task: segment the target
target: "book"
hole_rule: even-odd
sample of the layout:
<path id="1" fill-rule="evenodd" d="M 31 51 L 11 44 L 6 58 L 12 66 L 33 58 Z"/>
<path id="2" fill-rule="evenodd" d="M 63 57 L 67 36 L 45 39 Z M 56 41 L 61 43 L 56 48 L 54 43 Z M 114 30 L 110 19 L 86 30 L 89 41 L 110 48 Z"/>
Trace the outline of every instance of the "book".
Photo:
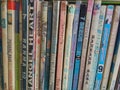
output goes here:
<path id="1" fill-rule="evenodd" d="M 70 56 L 70 62 L 69 69 L 68 82 L 68 89 L 71 90 L 72 88 L 73 72 L 74 68 L 74 63 L 75 59 L 74 61 L 75 57 L 76 43 L 77 39 L 78 27 L 79 23 L 79 19 L 80 9 L 81 1 L 77 1 L 75 5 L 76 9 L 75 7 L 75 12 L 73 24 L 72 31 L 72 38 L 71 45 L 71 49 L 70 53 L 71 51 Z"/>
<path id="2" fill-rule="evenodd" d="M 54 1 L 53 6 L 53 11 L 52 26 L 52 34 L 51 41 L 52 39 L 51 44 L 51 50 L 50 65 L 50 71 L 49 84 L 49 88 L 50 90 L 54 90 L 55 86 L 55 76 L 56 70 L 55 72 L 56 68 L 56 63 L 57 53 L 57 49 L 58 35 L 59 20 L 59 13 L 60 5 L 60 1 Z"/>
<path id="3" fill-rule="evenodd" d="M 86 58 L 88 45 L 89 37 L 90 30 L 91 24 L 92 14 L 93 8 L 94 0 L 88 0 L 87 12 L 86 17 L 86 22 L 85 20 L 86 23 L 85 24 L 84 35 L 82 49 L 81 62 L 82 64 L 80 66 L 80 72 L 79 76 L 78 89 L 82 89 L 83 87 L 84 74 L 85 68 Z"/>
<path id="4" fill-rule="evenodd" d="M 66 21 L 66 17 L 67 5 L 67 1 L 61 1 L 60 6 L 60 18 L 59 25 L 59 29 L 58 33 L 59 31 L 58 38 L 58 44 L 57 55 L 57 59 L 56 74 L 56 82 L 55 89 L 57 90 L 61 90 L 62 82 L 62 77 L 63 63 L 64 51 L 64 47 L 65 35 Z"/>
<path id="5" fill-rule="evenodd" d="M 115 87 L 115 88 L 113 89 L 118 90 L 120 89 L 120 64 L 119 66 L 119 70 L 118 70 L 116 82 Z"/>
<path id="6" fill-rule="evenodd" d="M 2 9 L 1 16 L 1 23 L 2 29 L 1 27 L 2 31 L 2 44 L 3 52 L 2 50 L 3 54 L 2 53 L 3 57 L 3 59 L 2 57 L 3 61 L 3 68 L 4 74 L 3 72 L 4 78 L 4 90 L 8 90 L 8 60 L 7 47 L 6 49 L 7 45 L 7 2 L 3 1 L 1 1 L 1 11 Z"/>
<path id="7" fill-rule="evenodd" d="M 65 43 L 64 58 L 64 63 L 63 72 L 63 76 L 62 80 L 63 78 L 62 83 L 62 90 L 68 90 L 68 82 L 69 68 L 70 59 L 70 55 L 71 51 L 70 53 L 71 49 L 72 35 L 72 29 L 74 17 L 75 9 L 75 5 L 74 4 L 70 4 L 68 5 L 68 9 L 67 13 L 68 13 L 67 17 L 67 21 L 66 34 Z"/>
<path id="8" fill-rule="evenodd" d="M 77 90 L 78 88 L 78 84 L 80 69 L 81 58 L 82 46 L 83 38 L 84 34 L 83 36 L 84 32 L 85 24 L 86 16 L 87 8 L 87 4 L 83 3 L 81 3 L 80 9 L 81 7 L 80 11 L 80 15 L 79 18 L 80 16 L 79 21 L 79 25 L 77 26 L 79 26 L 78 30 L 79 28 L 78 32 L 77 43 L 76 47 L 75 60 L 74 68 L 74 72 L 73 75 L 74 73 L 73 78 L 73 84 L 72 88 L 73 90 Z"/>
<path id="9" fill-rule="evenodd" d="M 86 67 L 85 72 L 84 83 L 83 90 L 87 90 L 88 89 L 93 90 L 94 86 L 95 75 L 97 63 L 96 64 L 97 60 L 97 58 L 95 61 L 94 56 L 94 51 L 96 50 L 95 46 L 96 40 L 96 36 L 99 22 L 99 18 L 101 5 L 101 0 L 96 0 L 94 4 L 93 15 L 92 19 L 91 28 L 89 42 L 88 50 L 86 62 Z"/>
<path id="10" fill-rule="evenodd" d="M 41 23 L 42 23 L 41 37 L 41 50 L 40 54 L 41 52 L 40 59 L 40 65 L 41 63 L 40 68 L 40 89 L 43 90 L 44 90 L 45 74 L 45 67 L 46 53 L 46 41 L 47 27 L 47 14 L 48 6 L 48 2 L 47 1 L 43 2 L 42 3 L 42 19 L 41 17 L 42 21 Z"/>

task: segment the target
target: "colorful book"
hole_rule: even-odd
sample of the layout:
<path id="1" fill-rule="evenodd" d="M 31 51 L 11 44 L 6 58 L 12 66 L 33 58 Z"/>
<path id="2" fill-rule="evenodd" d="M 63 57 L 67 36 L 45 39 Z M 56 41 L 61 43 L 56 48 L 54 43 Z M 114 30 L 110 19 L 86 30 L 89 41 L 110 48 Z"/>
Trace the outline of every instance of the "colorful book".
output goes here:
<path id="1" fill-rule="evenodd" d="M 118 90 L 120 89 L 120 64 L 119 66 L 119 70 L 118 70 L 116 82 L 115 87 L 115 88 L 113 89 Z"/>
<path id="2" fill-rule="evenodd" d="M 87 9 L 87 4 L 83 3 L 81 3 L 80 9 L 81 7 L 80 12 L 79 25 L 78 24 L 79 27 L 77 41 L 76 49 L 75 58 L 74 71 L 73 75 L 74 73 L 73 77 L 73 81 L 72 90 L 77 90 L 78 88 L 78 84 L 80 69 L 81 57 L 82 47 L 83 37 L 85 26 L 86 15 Z"/>
<path id="3" fill-rule="evenodd" d="M 74 18 L 72 30 L 72 40 L 71 45 L 71 49 L 70 53 L 71 51 L 70 56 L 70 61 L 69 70 L 68 81 L 69 79 L 68 84 L 68 89 L 71 90 L 72 88 L 73 72 L 74 66 L 75 53 L 76 47 L 77 35 L 78 31 L 79 19 L 80 9 L 81 1 L 77 1 L 75 7 L 76 5 Z"/>
<path id="4" fill-rule="evenodd" d="M 89 42 L 88 50 L 86 62 L 86 67 L 85 72 L 84 83 L 83 90 L 93 90 L 94 86 L 95 75 L 96 69 L 94 68 L 98 65 L 96 65 L 97 60 L 98 59 L 94 60 L 94 53 L 96 40 L 96 36 L 99 22 L 99 18 L 101 5 L 101 0 L 96 0 L 94 4 L 93 15 L 92 19 L 91 28 Z"/>
<path id="5" fill-rule="evenodd" d="M 84 35 L 82 49 L 81 62 L 82 64 L 80 66 L 80 72 L 79 76 L 78 89 L 82 89 L 83 87 L 84 74 L 85 68 L 86 58 L 88 45 L 89 37 L 91 23 L 92 15 L 93 8 L 94 0 L 88 0 L 87 12 L 86 17 L 86 22 L 85 20 L 86 23 L 85 24 Z"/>
<path id="6" fill-rule="evenodd" d="M 64 57 L 64 62 L 63 75 L 63 79 L 62 82 L 63 80 L 62 85 L 62 90 L 68 90 L 68 81 L 69 71 L 70 57 L 71 49 L 72 35 L 72 29 L 74 17 L 75 9 L 75 5 L 73 4 L 69 4 L 68 6 L 68 10 L 67 14 L 68 12 L 67 18 L 67 22 L 66 33 L 66 37 L 65 42 L 66 40 L 65 44 Z"/>
<path id="7" fill-rule="evenodd" d="M 57 60 L 56 75 L 56 81 L 55 90 L 61 90 L 62 82 L 62 77 L 63 63 L 64 52 L 64 48 L 65 34 L 66 21 L 66 17 L 67 5 L 67 1 L 61 1 L 60 10 L 60 20 L 59 25 L 59 29 L 58 33 L 59 31 L 58 38 L 58 43 L 57 56 Z"/>
<path id="8" fill-rule="evenodd" d="M 55 73 L 56 67 L 56 63 L 57 53 L 57 49 L 58 35 L 59 20 L 59 15 L 60 1 L 54 1 L 53 6 L 53 12 L 52 27 L 52 34 L 51 41 L 52 39 L 51 44 L 51 50 L 50 65 L 50 71 L 49 84 L 49 88 L 50 90 L 54 90 L 55 86 L 55 75 L 56 71 Z"/>
<path id="9" fill-rule="evenodd" d="M 2 9 L 1 16 L 1 23 L 2 29 L 1 27 L 2 31 L 2 44 L 3 52 L 2 50 L 3 54 L 2 53 L 3 57 L 3 59 L 2 57 L 3 61 L 3 68 L 4 74 L 3 72 L 4 78 L 4 90 L 8 90 L 8 60 L 7 47 L 6 49 L 7 45 L 7 2 L 3 1 L 1 1 L 1 11 Z"/>
<path id="10" fill-rule="evenodd" d="M 40 60 L 41 58 L 40 62 L 41 60 L 40 64 L 41 62 L 40 69 L 40 89 L 43 90 L 44 90 L 45 74 L 45 67 L 46 53 L 46 41 L 47 27 L 47 16 L 48 6 L 48 2 L 47 1 L 43 2 L 42 3 L 42 19 L 41 17 L 42 21 L 41 24 L 42 22 L 42 29 L 41 36 L 42 34 L 41 39 L 41 55 L 40 55 L 41 57 Z"/>

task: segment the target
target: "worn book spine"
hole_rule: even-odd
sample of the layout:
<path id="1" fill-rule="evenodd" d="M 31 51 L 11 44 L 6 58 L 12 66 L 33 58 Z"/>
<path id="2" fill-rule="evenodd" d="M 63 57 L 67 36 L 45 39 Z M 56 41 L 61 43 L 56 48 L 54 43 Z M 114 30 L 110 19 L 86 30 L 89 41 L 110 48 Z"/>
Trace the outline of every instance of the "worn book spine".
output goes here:
<path id="1" fill-rule="evenodd" d="M 36 45 L 35 49 L 36 47 L 35 52 L 35 90 L 39 90 L 40 86 L 39 87 L 40 83 L 39 84 L 40 77 L 40 72 L 39 74 L 40 68 L 40 53 L 41 39 L 41 29 L 42 31 L 41 26 L 41 15 L 42 17 L 41 13 L 41 9 L 42 5 L 41 6 L 41 1 L 37 0 L 36 10 L 37 8 L 36 17 L 36 36 L 35 43 L 36 41 Z"/>
<path id="2" fill-rule="evenodd" d="M 117 77 L 117 73 L 119 68 L 120 62 L 120 26 L 118 29 L 118 33 L 117 31 L 118 34 L 116 42 L 115 51 L 114 50 L 113 60 L 111 66 L 111 70 L 109 75 L 109 79 L 107 87 L 108 90 L 114 90 L 115 84 Z M 120 25 L 120 24 L 119 23 L 119 25 Z"/>
<path id="3" fill-rule="evenodd" d="M 57 49 L 58 36 L 58 32 L 59 20 L 59 15 L 60 1 L 54 1 L 53 6 L 53 12 L 52 27 L 52 35 L 51 40 L 52 38 L 51 45 L 51 50 L 50 65 L 50 73 L 49 84 L 49 88 L 50 90 L 54 90 L 55 86 L 55 75 L 56 71 L 55 73 L 56 67 L 56 63 Z"/>
<path id="4" fill-rule="evenodd" d="M 89 37 L 91 23 L 92 15 L 93 8 L 94 0 L 88 0 L 87 12 L 86 16 L 86 20 L 85 23 L 86 21 L 85 25 L 84 34 L 83 42 L 82 51 L 81 62 L 82 64 L 80 66 L 80 73 L 79 77 L 78 90 L 81 90 L 83 87 L 84 74 L 85 68 L 86 58 L 88 45 Z"/>
<path id="5" fill-rule="evenodd" d="M 64 60 L 63 76 L 62 89 L 63 90 L 68 90 L 68 82 L 69 68 L 70 58 L 71 48 L 72 34 L 72 29 L 74 17 L 75 9 L 75 5 L 73 4 L 69 4 L 68 7 L 68 12 L 66 13 L 68 13 L 67 17 L 67 21 L 66 34 L 65 45 Z"/>
<path id="6" fill-rule="evenodd" d="M 28 42 L 27 40 L 28 46 L 28 50 L 27 57 L 28 55 L 27 65 L 28 63 L 27 70 L 27 83 L 26 88 L 27 90 L 31 90 L 34 89 L 33 81 L 34 79 L 33 80 L 34 75 L 33 77 L 34 72 L 33 74 L 34 64 L 34 57 L 33 59 L 34 53 L 34 1 L 32 0 L 28 0 L 28 6 L 27 4 L 28 8 L 28 32 L 27 37 L 28 35 Z"/>
<path id="7" fill-rule="evenodd" d="M 47 33 L 46 40 L 47 38 L 46 43 L 46 55 L 45 68 L 45 79 L 44 86 L 44 90 L 48 90 L 49 88 L 49 84 L 50 70 L 50 59 L 51 45 L 51 38 L 52 34 L 51 36 L 52 32 L 52 14 L 53 10 L 52 12 L 53 5 L 52 2 L 48 2 L 48 9 L 47 13 L 48 11 L 47 18 L 48 19 L 47 23 L 48 27 L 47 25 L 48 29 L 47 27 Z"/>
<path id="8" fill-rule="evenodd" d="M 106 66 L 102 66 L 100 67 L 104 69 L 104 74 L 102 69 L 102 72 L 100 73 L 103 73 L 103 78 L 105 80 L 102 80 L 102 84 L 101 89 L 106 89 L 107 88 L 107 84 L 109 76 L 110 68 L 113 56 L 114 49 L 116 37 L 118 29 L 119 20 L 120 14 L 120 10 L 119 12 L 120 7 L 118 6 L 116 6 L 114 11 L 112 24 L 110 36 L 108 46 L 107 54 L 105 60 L 106 58 L 105 65 Z"/>
<path id="9" fill-rule="evenodd" d="M 68 89 L 71 90 L 72 88 L 73 72 L 74 68 L 74 63 L 75 59 L 74 61 L 75 57 L 76 43 L 77 39 L 78 27 L 79 23 L 79 19 L 80 9 L 81 1 L 77 1 L 75 7 L 76 5 L 74 18 L 72 30 L 72 40 L 71 45 L 70 58 L 69 72 L 68 78 L 69 82 L 68 80 Z"/>
<path id="10" fill-rule="evenodd" d="M 120 89 L 120 64 L 119 66 L 119 70 L 118 70 L 116 82 L 115 87 L 115 88 L 113 89 L 118 90 Z"/>
<path id="11" fill-rule="evenodd" d="M 41 60 L 40 64 L 41 62 L 40 69 L 40 89 L 43 90 L 44 90 L 45 74 L 45 67 L 46 53 L 46 41 L 47 27 L 47 14 L 48 6 L 48 2 L 47 1 L 43 2 L 42 3 L 42 19 L 41 17 L 42 21 L 41 24 L 42 22 L 42 30 L 41 43 L 41 59 L 40 62 Z"/>
<path id="12" fill-rule="evenodd" d="M 55 89 L 57 90 L 61 90 L 62 82 L 62 77 L 63 63 L 64 49 L 65 35 L 66 20 L 66 15 L 67 5 L 67 1 L 62 1 L 60 7 L 60 17 L 59 28 L 58 41 L 58 45 L 57 58 L 57 62 L 56 77 L 56 82 Z"/>
<path id="13" fill-rule="evenodd" d="M 28 0 L 22 0 L 22 63 L 21 67 L 22 65 L 21 70 L 21 74 L 22 72 L 21 76 L 22 74 L 21 78 L 22 76 L 21 85 L 22 90 L 26 90 L 27 85 L 26 87 L 27 83 L 27 69 L 28 63 L 27 65 L 28 58 L 27 53 L 28 55 Z"/>
<path id="14" fill-rule="evenodd" d="M 8 1 L 8 13 L 7 16 L 8 14 L 7 18 L 8 16 L 8 22 L 7 20 L 8 26 L 7 24 L 8 28 L 8 36 L 7 34 L 8 38 L 7 40 L 9 41 L 7 41 L 8 47 L 7 46 L 8 50 L 8 80 L 9 90 L 15 90 L 15 7 L 16 9 L 15 5 L 16 5 L 15 1 Z"/>
<path id="15" fill-rule="evenodd" d="M 1 27 L 2 31 L 2 44 L 3 52 L 2 50 L 3 54 L 2 53 L 3 56 L 3 68 L 4 74 L 3 72 L 4 78 L 4 90 L 8 90 L 8 60 L 7 47 L 6 49 L 7 45 L 7 1 L 1 1 L 1 11 L 2 9 L 1 14 L 1 25 L 2 29 Z"/>
<path id="16" fill-rule="evenodd" d="M 80 12 L 79 25 L 78 24 L 79 27 L 77 41 L 76 49 L 75 58 L 74 70 L 73 77 L 73 81 L 72 90 L 77 90 L 78 88 L 78 83 L 80 70 L 81 56 L 82 48 L 83 36 L 84 32 L 85 24 L 86 17 L 87 5 L 83 3 L 82 2 L 80 8 L 81 8 Z"/>
<path id="17" fill-rule="evenodd" d="M 101 4 L 101 0 L 96 0 L 94 4 L 93 15 L 92 19 L 91 28 L 89 42 L 88 50 L 86 62 L 86 67 L 85 72 L 84 83 L 83 90 L 89 90 L 87 89 L 92 90 L 93 90 L 94 85 L 95 71 L 96 73 L 95 69 L 92 68 L 93 65 L 96 66 L 96 63 L 94 63 L 98 61 L 93 59 L 94 57 L 95 43 L 96 35 L 98 27 L 99 19 Z"/>

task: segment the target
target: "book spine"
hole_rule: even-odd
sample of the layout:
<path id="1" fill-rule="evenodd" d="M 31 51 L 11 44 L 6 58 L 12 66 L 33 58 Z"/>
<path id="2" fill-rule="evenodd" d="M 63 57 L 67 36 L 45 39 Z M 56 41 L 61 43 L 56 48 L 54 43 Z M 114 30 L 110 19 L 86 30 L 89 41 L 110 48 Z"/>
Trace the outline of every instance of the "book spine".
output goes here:
<path id="1" fill-rule="evenodd" d="M 40 86 L 39 88 L 40 83 L 39 85 L 40 76 L 40 72 L 39 74 L 40 68 L 40 53 L 41 39 L 41 29 L 42 31 L 41 24 L 41 15 L 42 17 L 41 13 L 41 9 L 42 5 L 41 7 L 41 1 L 37 0 L 37 6 L 36 4 L 37 8 L 37 12 L 36 15 L 37 13 L 36 18 L 36 41 L 35 39 L 36 43 L 36 47 L 34 48 L 36 48 L 35 61 L 35 90 L 39 90 Z"/>
<path id="2" fill-rule="evenodd" d="M 49 89 L 49 82 L 50 68 L 50 57 L 51 47 L 50 49 L 51 45 L 51 38 L 52 34 L 51 36 L 52 32 L 52 22 L 51 24 L 52 20 L 52 11 L 53 13 L 52 9 L 53 7 L 52 2 L 48 2 L 48 12 L 47 10 L 48 14 L 47 19 L 48 19 L 47 26 L 48 24 L 47 33 L 46 40 L 47 38 L 46 43 L 46 55 L 45 68 L 45 76 L 44 89 L 47 90 Z"/>
<path id="3" fill-rule="evenodd" d="M 86 59 L 87 51 L 89 36 L 90 28 L 91 24 L 91 20 L 92 16 L 93 6 L 94 0 L 88 0 L 88 4 L 86 18 L 86 22 L 85 20 L 86 24 L 85 22 L 84 36 L 83 41 L 82 51 L 81 62 L 82 64 L 80 66 L 80 73 L 79 78 L 78 89 L 80 90 L 83 86 L 84 75 L 85 67 Z"/>
<path id="4" fill-rule="evenodd" d="M 15 45 L 15 68 L 14 66 L 15 70 L 15 90 L 20 90 L 20 39 L 19 26 L 19 2 L 16 2 L 15 16 L 15 43 L 14 41 Z"/>
<path id="5" fill-rule="evenodd" d="M 46 53 L 46 41 L 47 27 L 47 14 L 48 6 L 48 2 L 46 1 L 47 2 L 42 2 L 42 23 L 41 21 L 42 25 L 42 31 L 41 44 L 41 66 L 40 64 L 41 69 L 40 72 L 41 70 L 40 75 L 40 86 L 41 90 L 44 90 L 45 74 L 45 67 Z"/>
<path id="6" fill-rule="evenodd" d="M 104 78 L 103 74 L 103 70 L 105 74 L 106 73 L 105 70 L 107 63 L 108 61 L 108 63 L 111 62 L 112 59 L 114 47 L 116 37 L 117 31 L 119 29 L 117 29 L 119 21 L 116 19 L 119 19 L 119 15 L 120 13 L 116 11 L 119 9 L 116 8 L 115 10 L 116 14 L 115 12 L 112 20 L 112 23 L 110 35 L 108 38 L 109 38 L 109 43 L 106 38 L 105 40 L 106 36 L 106 34 L 104 37 L 104 32 L 106 31 L 103 32 L 103 36 L 104 38 L 102 40 L 102 45 L 104 46 L 101 46 L 100 53 L 100 54 L 104 54 L 102 56 L 100 55 L 98 66 L 96 79 L 97 79 L 96 83 L 97 81 L 97 85 L 96 90 L 98 90 L 97 87 L 100 89 L 101 82 L 102 80 L 102 76 Z M 107 68 L 107 71 L 109 66 L 110 69 L 110 64 L 109 64 Z M 106 74 L 109 74 L 109 70 L 108 73 Z M 106 49 L 103 48 L 107 47 L 106 48 Z M 108 50 L 106 51 L 103 50 Z M 105 52 L 106 52 L 106 56 L 105 53 Z M 105 69 L 104 67 L 105 64 Z M 111 58 L 109 58 L 110 56 Z M 104 40 L 106 41 L 103 41 Z M 102 58 L 104 59 L 101 59 Z"/>
<path id="7" fill-rule="evenodd" d="M 109 79 L 108 85 L 107 89 L 110 90 L 114 90 L 116 80 L 117 76 L 118 68 L 119 70 L 120 60 L 120 28 L 119 26 L 118 33 L 118 37 L 117 37 L 115 49 L 113 59 L 111 66 L 111 69 Z M 119 25 L 120 25 L 120 24 L 119 23 Z"/>
<path id="8" fill-rule="evenodd" d="M 15 5 L 16 5 L 15 1 L 9 1 L 8 4 L 8 42 L 7 40 L 8 48 L 7 46 L 8 50 L 8 80 L 9 90 L 15 90 L 15 7 L 16 9 Z"/>
<path id="9" fill-rule="evenodd" d="M 73 72 L 74 66 L 75 53 L 76 47 L 77 36 L 78 30 L 79 21 L 80 7 L 81 1 L 77 1 L 76 4 L 75 12 L 73 24 L 72 33 L 72 38 L 71 47 L 70 60 L 69 72 L 68 79 L 69 80 L 68 83 L 68 89 L 71 90 L 72 88 Z"/>
<path id="10" fill-rule="evenodd" d="M 60 18 L 59 31 L 58 40 L 58 44 L 57 59 L 57 63 L 56 78 L 56 85 L 55 89 L 57 90 L 61 90 L 61 85 L 62 87 L 61 83 L 62 85 L 62 77 L 63 63 L 64 48 L 65 33 L 66 21 L 66 17 L 67 3 L 66 1 L 62 1 L 61 3 L 60 10 Z"/>
<path id="11" fill-rule="evenodd" d="M 94 84 L 95 73 L 95 69 L 92 68 L 93 65 L 96 66 L 96 62 L 98 61 L 93 59 L 94 57 L 95 43 L 96 35 L 98 27 L 100 11 L 101 5 L 101 0 L 96 0 L 94 4 L 93 14 L 91 26 L 90 36 L 88 50 L 86 62 L 86 68 L 85 72 L 84 83 L 83 90 L 88 90 L 86 89 L 93 90 Z"/>
<path id="12" fill-rule="evenodd" d="M 22 70 L 21 69 L 22 77 L 22 83 L 21 81 L 22 86 L 21 84 L 22 90 L 26 90 L 27 85 L 26 87 L 27 83 L 27 69 L 28 63 L 27 65 L 28 58 L 27 53 L 28 55 L 28 0 L 22 0 L 22 68 L 21 66 Z"/>
<path id="13" fill-rule="evenodd" d="M 113 89 L 118 90 L 120 89 L 120 66 L 119 64 L 119 68 L 116 81 L 115 88 Z"/>
<path id="14" fill-rule="evenodd" d="M 28 18 L 29 16 L 28 21 L 28 35 L 27 33 L 28 37 L 28 53 L 27 54 L 28 58 L 27 65 L 28 63 L 27 70 L 27 82 L 26 89 L 30 90 L 34 89 L 33 81 L 34 79 L 33 80 L 34 75 L 33 77 L 34 61 L 33 57 L 34 55 L 34 45 L 33 47 L 34 43 L 34 40 L 33 42 L 34 38 L 34 1 L 32 0 L 28 0 L 28 12 L 29 10 L 28 14 Z"/>
<path id="15" fill-rule="evenodd" d="M 67 18 L 68 16 L 67 21 L 66 36 L 65 42 L 66 40 L 65 45 L 64 60 L 63 76 L 62 89 L 63 90 L 68 90 L 68 79 L 69 71 L 69 67 L 70 59 L 69 61 L 70 57 L 71 49 L 72 33 L 72 29 L 74 17 L 75 9 L 75 5 L 73 4 L 69 4 L 68 7 L 68 14 Z"/>
<path id="16" fill-rule="evenodd" d="M 80 9 L 81 7 L 80 13 L 79 26 L 78 36 L 77 41 L 76 51 L 75 58 L 74 72 L 73 75 L 74 73 L 73 78 L 73 84 L 72 88 L 73 90 L 77 90 L 78 88 L 78 83 L 80 68 L 81 56 L 82 48 L 83 34 L 85 26 L 86 13 L 87 9 L 87 5 L 83 3 L 82 2 Z"/>
<path id="17" fill-rule="evenodd" d="M 100 51 L 99 59 L 98 70 L 100 72 L 99 75 L 100 79 L 102 79 L 101 89 L 104 89 L 108 87 L 106 87 L 107 85 L 106 83 L 105 85 L 106 79 L 108 77 L 104 77 L 104 75 L 106 72 L 105 68 L 108 69 L 108 68 L 110 64 L 106 66 L 108 66 L 108 67 L 105 66 L 104 68 L 105 62 L 110 62 L 106 60 L 107 50 L 109 50 L 108 47 L 109 45 L 108 44 L 110 39 L 111 25 L 113 13 L 114 7 L 113 5 L 108 5 L 107 8 L 106 16 L 105 20 L 104 29 L 102 37 L 102 42 L 101 46 L 102 44 Z M 109 74 L 109 73 L 110 72 L 106 73 Z M 103 72 L 104 70 L 104 74 Z M 107 76 L 109 76 L 108 74 Z M 105 80 L 103 80 L 104 78 Z"/>
<path id="18" fill-rule="evenodd" d="M 7 2 L 1 1 L 1 11 L 2 9 L 1 16 L 1 23 L 2 29 L 1 27 L 2 31 L 2 41 L 3 55 L 3 67 L 4 75 L 3 73 L 4 77 L 4 90 L 8 90 L 8 61 L 7 48 L 6 49 L 7 45 Z"/>
<path id="19" fill-rule="evenodd" d="M 54 90 L 55 86 L 54 83 L 55 85 L 55 74 L 56 62 L 56 58 L 57 54 L 56 56 L 57 52 L 57 47 L 58 33 L 59 18 L 59 11 L 60 1 L 55 1 L 53 4 L 53 12 L 52 27 L 52 34 L 51 41 L 52 39 L 51 46 L 51 54 L 50 61 L 51 59 L 50 64 L 50 73 L 49 84 L 49 88 L 50 90 Z"/>

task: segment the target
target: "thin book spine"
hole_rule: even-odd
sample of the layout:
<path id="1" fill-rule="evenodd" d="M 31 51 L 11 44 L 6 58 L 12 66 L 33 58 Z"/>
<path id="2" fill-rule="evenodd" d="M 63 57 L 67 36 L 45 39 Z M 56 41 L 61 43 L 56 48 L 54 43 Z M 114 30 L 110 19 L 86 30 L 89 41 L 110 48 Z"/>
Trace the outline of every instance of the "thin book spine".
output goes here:
<path id="1" fill-rule="evenodd" d="M 47 29 L 47 33 L 46 40 L 47 38 L 46 43 L 46 55 L 45 68 L 45 76 L 44 89 L 47 90 L 48 90 L 49 86 L 49 82 L 50 70 L 50 59 L 51 45 L 51 38 L 52 34 L 51 36 L 52 32 L 52 14 L 53 10 L 52 12 L 53 5 L 52 2 L 48 2 L 48 14 L 47 19 L 48 19 L 47 23 L 48 27 Z"/>
<path id="2" fill-rule="evenodd" d="M 2 9 L 1 15 L 1 19 L 2 33 L 2 41 L 3 55 L 3 67 L 4 75 L 3 73 L 4 77 L 4 90 L 8 90 L 8 60 L 7 47 L 6 49 L 7 45 L 7 2 L 3 1 L 1 1 L 1 11 Z"/>
<path id="3" fill-rule="evenodd" d="M 40 60 L 41 58 L 40 62 L 41 60 L 40 64 L 41 62 L 40 69 L 40 89 L 43 90 L 44 90 L 45 74 L 45 67 L 46 53 L 46 41 L 47 27 L 47 14 L 48 6 L 48 2 L 46 1 L 44 2 L 42 2 L 42 23 L 41 21 L 42 25 L 42 32 L 41 36 L 42 34 L 41 39 L 41 55 L 39 56 L 41 56 Z"/>
<path id="4" fill-rule="evenodd" d="M 67 3 L 66 1 L 62 1 L 60 7 L 60 16 L 59 29 L 58 40 L 58 44 L 57 59 L 57 63 L 56 68 L 57 66 L 56 73 L 56 82 L 55 89 L 57 90 L 61 90 L 62 82 L 62 77 L 63 63 L 64 50 L 64 46 L 65 34 L 66 20 L 66 17 Z"/>
<path id="5" fill-rule="evenodd" d="M 96 70 L 92 68 L 93 65 L 96 66 L 96 63 L 94 63 L 98 61 L 93 59 L 94 57 L 95 43 L 97 30 L 98 28 L 99 19 L 101 4 L 101 0 L 96 0 L 94 4 L 93 15 L 92 19 L 91 28 L 89 42 L 88 50 L 86 62 L 86 67 L 85 72 L 84 83 L 83 90 L 89 90 L 87 89 L 92 90 L 93 90 L 94 86 L 95 71 Z"/>
<path id="6" fill-rule="evenodd" d="M 93 8 L 94 0 L 88 0 L 87 12 L 86 16 L 86 20 L 85 23 L 86 21 L 85 25 L 84 36 L 83 41 L 82 52 L 81 59 L 81 63 L 82 63 L 80 67 L 80 72 L 79 79 L 78 88 L 79 90 L 83 88 L 83 84 L 84 76 L 85 67 L 87 52 L 89 37 L 91 23 L 92 15 Z"/>
<path id="7" fill-rule="evenodd" d="M 68 81 L 69 79 L 68 84 L 68 89 L 71 90 L 72 88 L 73 72 L 74 67 L 74 63 L 75 59 L 74 61 L 75 57 L 75 53 L 76 47 L 77 35 L 78 31 L 79 19 L 80 9 L 81 1 L 76 1 L 76 3 L 75 7 L 76 5 L 74 18 L 72 30 L 72 40 L 71 45 L 71 49 L 70 53 L 71 51 L 70 56 L 70 63 L 69 70 Z"/>
<path id="8" fill-rule="evenodd" d="M 50 73 L 49 84 L 49 88 L 50 90 L 54 90 L 55 86 L 55 75 L 56 71 L 55 73 L 56 67 L 56 61 L 57 51 L 57 47 L 58 33 L 59 19 L 59 10 L 60 6 L 59 8 L 60 4 L 60 1 L 54 1 L 53 6 L 53 12 L 52 27 L 52 34 L 51 41 L 52 39 L 51 44 L 51 50 L 50 65 Z"/>
<path id="9" fill-rule="evenodd" d="M 63 79 L 62 82 L 63 80 L 62 85 L 62 90 L 68 90 L 68 80 L 69 70 L 70 58 L 71 48 L 72 34 L 72 29 L 74 17 L 75 9 L 75 5 L 74 4 L 70 4 L 68 5 L 68 9 L 67 14 L 68 12 L 67 19 L 67 23 L 66 32 L 65 45 L 64 58 L 64 62 L 63 75 Z"/>
<path id="10" fill-rule="evenodd" d="M 119 64 L 119 68 L 116 81 L 115 88 L 113 89 L 118 90 L 120 89 L 120 66 Z"/>

